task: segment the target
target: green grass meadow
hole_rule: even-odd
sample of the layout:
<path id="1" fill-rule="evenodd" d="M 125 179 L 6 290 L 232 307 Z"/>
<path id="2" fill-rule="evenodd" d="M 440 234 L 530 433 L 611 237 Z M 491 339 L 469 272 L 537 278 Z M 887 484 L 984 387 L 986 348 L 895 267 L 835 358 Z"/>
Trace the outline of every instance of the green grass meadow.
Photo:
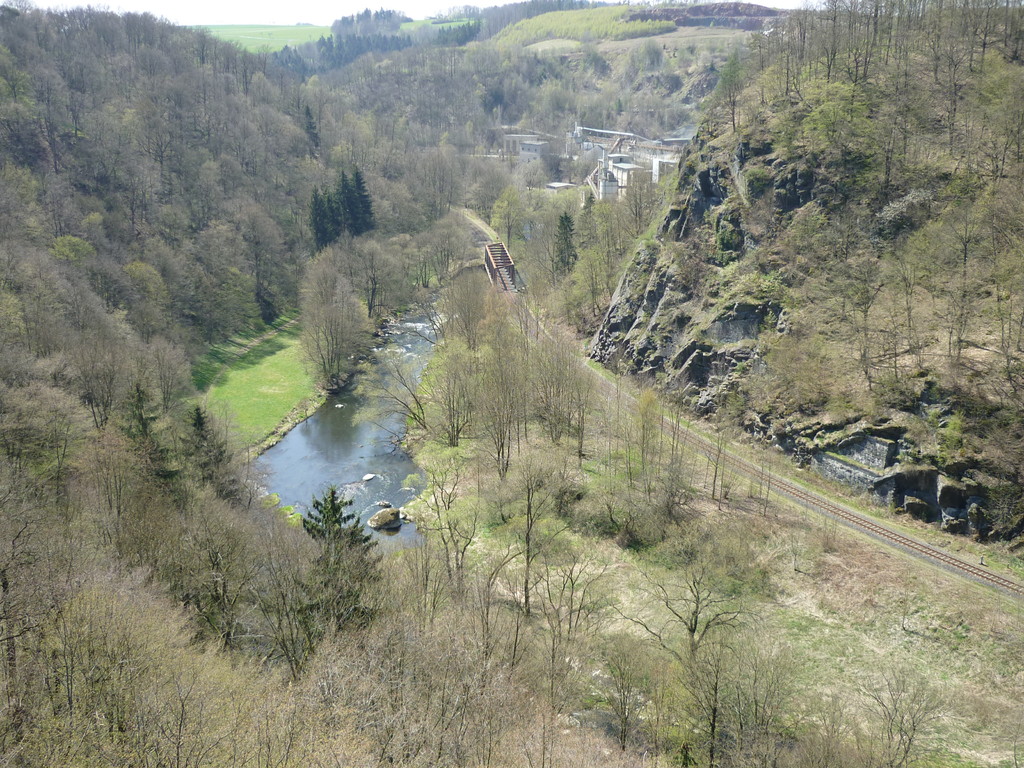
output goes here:
<path id="1" fill-rule="evenodd" d="M 217 25 L 204 27 L 216 37 L 234 43 L 249 51 L 277 51 L 283 49 L 286 45 L 293 46 L 308 42 L 314 42 L 322 36 L 327 38 L 331 33 L 331 28 L 327 26 L 299 25 L 288 26 L 258 25 Z"/>
<path id="2" fill-rule="evenodd" d="M 303 401 L 315 394 L 314 380 L 307 372 L 302 356 L 299 327 L 294 324 L 254 347 L 229 365 L 207 392 L 207 404 L 214 412 L 225 411 L 233 418 L 238 433 L 249 445 L 260 443 Z"/>
<path id="3" fill-rule="evenodd" d="M 260 325 L 238 334 L 227 340 L 212 346 L 207 353 L 193 364 L 192 371 L 193 384 L 198 391 L 205 392 L 215 381 L 218 375 L 225 366 L 231 364 L 247 351 L 247 347 L 256 339 L 272 331 L 276 331 L 296 318 L 294 312 L 282 316 L 269 325 Z"/>
<path id="4" fill-rule="evenodd" d="M 574 40 L 584 42 L 606 40 L 623 40 L 661 34 L 676 31 L 675 23 L 667 21 L 626 21 L 625 17 L 633 10 L 631 6 L 621 5 L 566 11 L 554 11 L 520 21 L 504 29 L 495 36 L 495 41 L 503 44 L 526 45 L 553 39 Z"/>

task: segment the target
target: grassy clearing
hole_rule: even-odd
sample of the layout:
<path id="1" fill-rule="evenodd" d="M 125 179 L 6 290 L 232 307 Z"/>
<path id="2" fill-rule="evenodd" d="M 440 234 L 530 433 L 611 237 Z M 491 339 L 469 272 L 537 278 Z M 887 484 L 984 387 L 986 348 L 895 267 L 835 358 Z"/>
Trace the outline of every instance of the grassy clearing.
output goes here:
<path id="1" fill-rule="evenodd" d="M 259 444 L 303 402 L 315 394 L 314 380 L 307 372 L 303 361 L 298 326 L 292 325 L 255 346 L 233 362 L 207 393 L 207 404 L 216 410 L 224 409 L 233 417 L 239 434 L 249 444 Z"/>
<path id="2" fill-rule="evenodd" d="M 227 366 L 232 364 L 252 347 L 254 342 L 261 337 L 275 332 L 292 322 L 295 318 L 294 313 L 282 316 L 270 325 L 251 329 L 211 347 L 209 351 L 193 365 L 192 372 L 193 385 L 201 392 L 205 392 L 215 381 L 220 372 Z"/>
<path id="3" fill-rule="evenodd" d="M 726 549 L 750 550 L 752 567 L 764 577 L 749 583 L 740 628 L 733 637 L 741 643 L 754 640 L 780 653 L 780 670 L 790 686 L 793 728 L 800 729 L 831 702 L 840 701 L 849 723 L 871 738 L 875 721 L 869 694 L 881 684 L 882 674 L 897 669 L 927 679 L 946 701 L 937 720 L 924 733 L 921 766 L 979 768 L 1008 764 L 1022 688 L 1024 638 L 1020 605 L 1001 595 L 880 547 L 873 541 L 775 502 L 765 511 L 758 499 L 745 497 L 741 486 L 723 506 L 708 498 L 708 487 L 701 484 L 699 461 L 685 468 L 692 474 L 696 495 L 687 507 L 693 519 L 709 522 Z M 559 528 L 557 551 L 589 553 L 594 568 L 608 567 L 600 588 L 625 616 L 648 614 L 661 621 L 658 610 L 640 600 L 636 587 L 640 568 L 657 567 L 651 553 L 622 550 L 608 539 L 595 537 L 578 529 Z M 473 548 L 473 561 L 486 562 L 515 538 L 511 528 L 485 513 L 481 535 Z M 594 457 L 581 468 L 591 482 L 596 472 L 607 473 L 599 458 L 606 448 L 600 434 L 592 435 L 588 454 Z M 633 626 L 609 613 L 605 630 L 646 637 Z M 595 430 L 610 417 L 602 403 L 595 405 Z M 481 447 L 469 439 L 459 450 L 465 455 L 482 454 Z M 470 509 L 487 503 L 468 490 L 463 501 Z M 478 487 L 480 465 L 466 479 L 465 488 Z M 552 453 L 551 446 L 537 440 L 534 448 Z M 591 487 L 580 504 L 586 505 L 597 487 Z"/>
<path id="4" fill-rule="evenodd" d="M 300 24 L 289 26 L 257 25 L 220 25 L 204 27 L 214 36 L 227 41 L 232 42 L 249 51 L 279 51 L 287 45 L 292 46 L 308 42 L 314 42 L 322 36 L 329 36 L 332 29 L 328 26 L 317 26 Z"/>
<path id="5" fill-rule="evenodd" d="M 494 38 L 497 43 L 517 45 L 529 45 L 543 41 L 555 39 L 577 40 L 583 42 L 606 40 L 620 40 L 657 35 L 676 30 L 675 23 L 666 21 L 625 21 L 623 17 L 632 9 L 624 5 L 567 11 L 559 11 L 548 13 L 521 21 L 503 30 Z"/>

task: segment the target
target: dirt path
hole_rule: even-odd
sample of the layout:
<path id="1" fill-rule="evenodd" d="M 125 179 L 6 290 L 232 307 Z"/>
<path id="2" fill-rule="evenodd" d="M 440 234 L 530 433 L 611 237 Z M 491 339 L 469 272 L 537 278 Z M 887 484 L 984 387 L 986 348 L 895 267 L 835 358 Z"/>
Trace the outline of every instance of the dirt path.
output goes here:
<path id="1" fill-rule="evenodd" d="M 482 247 L 487 243 L 499 241 L 499 237 L 495 231 L 475 213 L 467 208 L 456 208 L 454 210 L 464 217 L 467 221 L 477 232 L 479 236 L 474 243 Z"/>

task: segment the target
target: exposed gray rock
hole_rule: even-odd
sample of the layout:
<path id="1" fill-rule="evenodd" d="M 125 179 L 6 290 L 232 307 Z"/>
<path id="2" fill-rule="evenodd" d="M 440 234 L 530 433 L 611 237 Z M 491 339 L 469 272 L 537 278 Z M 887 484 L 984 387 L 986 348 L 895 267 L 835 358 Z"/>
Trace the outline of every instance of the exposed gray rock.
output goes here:
<path id="1" fill-rule="evenodd" d="M 693 410 L 699 415 L 707 415 L 716 411 L 718 406 L 713 393 L 707 390 L 702 390 L 693 406 Z"/>
<path id="2" fill-rule="evenodd" d="M 694 350 L 679 370 L 678 378 L 687 383 L 700 387 L 707 386 L 711 373 L 714 356 L 711 348 L 705 345 L 701 345 Z"/>
<path id="3" fill-rule="evenodd" d="M 918 492 L 911 495 L 927 494 L 932 495 L 936 493 L 938 474 L 938 470 L 933 467 L 906 467 L 901 470 L 899 483 L 900 489 L 906 492 Z"/>
<path id="4" fill-rule="evenodd" d="M 742 303 L 738 303 L 729 311 L 711 323 L 706 332 L 708 338 L 718 343 L 732 343 L 757 338 L 762 324 L 769 312 L 773 312 L 777 316 L 780 309 L 769 304 L 757 305 Z"/>
<path id="5" fill-rule="evenodd" d="M 810 465 L 812 469 L 822 476 L 864 491 L 874 492 L 876 484 L 882 479 L 881 475 L 864 466 L 859 465 L 840 455 L 819 451 L 812 456 Z"/>
<path id="6" fill-rule="evenodd" d="M 943 531 L 954 534 L 966 534 L 969 530 L 969 523 L 967 519 L 956 515 L 950 515 L 944 510 L 942 513 L 940 527 Z"/>
<path id="7" fill-rule="evenodd" d="M 785 170 L 781 161 L 777 161 L 775 165 L 774 203 L 778 213 L 785 213 L 796 209 L 811 201 L 815 197 L 814 174 L 810 169 L 804 170 L 796 168 Z"/>
<path id="8" fill-rule="evenodd" d="M 376 530 L 393 530 L 401 527 L 402 523 L 401 510 L 393 507 L 389 507 L 381 510 L 372 516 L 367 523 L 368 526 Z"/>
<path id="9" fill-rule="evenodd" d="M 890 508 L 896 506 L 897 473 L 890 473 L 879 478 L 873 485 L 873 492 L 880 503 Z"/>
<path id="10" fill-rule="evenodd" d="M 932 517 L 932 507 L 927 501 L 913 496 L 906 496 L 904 501 L 903 508 L 906 513 L 916 518 L 926 521 L 930 521 Z"/>
<path id="11" fill-rule="evenodd" d="M 982 540 L 986 539 L 992 529 L 991 523 L 985 510 L 981 504 L 975 503 L 971 503 L 968 508 L 967 514 L 967 518 L 976 534 L 978 539 Z"/>
<path id="12" fill-rule="evenodd" d="M 967 500 L 966 491 L 962 483 L 944 475 L 940 475 L 937 480 L 937 497 L 938 503 L 941 508 L 950 508 L 965 509 L 967 505 Z"/>
<path id="13" fill-rule="evenodd" d="M 679 248 L 641 247 L 621 278 L 602 322 L 591 342 L 591 357 L 619 371 L 648 377 L 677 401 L 707 415 L 721 408 L 749 372 L 765 368 L 760 339 L 766 332 L 787 333 L 789 322 L 774 293 L 733 292 L 731 284 L 707 280 L 717 253 L 709 253 L 703 238 L 690 238 L 701 226 L 744 236 L 744 248 L 753 247 L 762 231 L 745 219 L 743 207 L 731 204 L 741 185 L 749 149 L 741 146 L 729 160 L 697 138 L 681 164 L 679 197 L 658 233 L 663 239 L 684 241 Z M 920 453 L 907 436 L 907 422 L 889 413 L 874 413 L 870 422 L 863 413 L 820 414 L 812 416 L 801 412 L 742 414 L 744 426 L 760 440 L 777 446 L 824 476 L 867 492 L 891 508 L 903 508 L 925 520 L 944 520 L 945 529 L 959 531 L 974 524 L 963 512 L 981 491 L 953 480 L 963 473 L 944 465 L 945 478 L 934 467 L 900 466 L 895 462 Z M 843 189 L 825 187 L 811 170 L 772 156 L 768 145 L 759 152 L 773 184 L 763 194 L 773 196 L 777 214 L 795 210 L 813 200 L 843 201 Z M 923 382 L 922 407 L 931 399 L 941 403 L 941 393 Z M 718 238 L 716 250 L 734 250 L 735 238 Z"/>
<path id="14" fill-rule="evenodd" d="M 858 433 L 843 439 L 836 447 L 835 452 L 873 469 L 882 470 L 892 465 L 897 451 L 897 444 L 893 441 Z"/>

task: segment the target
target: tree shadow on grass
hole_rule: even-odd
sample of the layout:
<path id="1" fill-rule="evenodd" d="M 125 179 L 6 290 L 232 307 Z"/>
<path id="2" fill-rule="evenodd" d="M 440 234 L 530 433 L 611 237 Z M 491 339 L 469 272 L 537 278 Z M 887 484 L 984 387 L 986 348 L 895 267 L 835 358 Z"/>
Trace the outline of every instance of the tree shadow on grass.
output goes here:
<path id="1" fill-rule="evenodd" d="M 298 329 L 288 329 L 279 333 L 248 351 L 229 365 L 226 373 L 248 369 L 260 365 L 263 361 L 290 346 L 298 335 Z"/>
<path id="2" fill-rule="evenodd" d="M 285 329 L 234 359 L 229 356 L 217 366 L 216 370 L 205 376 L 205 387 L 198 387 L 202 391 L 207 391 L 215 385 L 223 385 L 232 373 L 247 370 L 260 365 L 268 358 L 280 352 L 292 344 L 299 333 L 298 327 L 292 327 Z M 200 379 L 198 369 L 193 379 Z"/>

